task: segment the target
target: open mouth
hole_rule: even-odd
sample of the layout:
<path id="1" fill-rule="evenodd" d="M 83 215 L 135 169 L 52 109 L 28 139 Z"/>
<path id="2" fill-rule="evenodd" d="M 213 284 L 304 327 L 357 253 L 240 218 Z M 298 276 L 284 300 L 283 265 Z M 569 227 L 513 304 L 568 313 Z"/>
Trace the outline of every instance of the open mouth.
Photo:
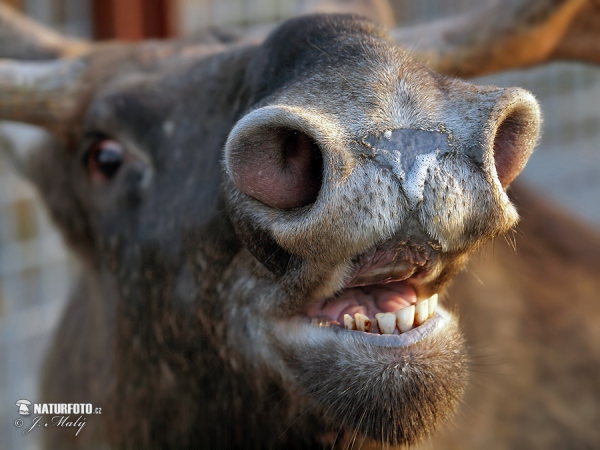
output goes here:
<path id="1" fill-rule="evenodd" d="M 417 302 L 415 290 L 405 282 L 401 281 L 363 286 L 345 289 L 337 296 L 312 306 L 307 312 L 314 325 L 321 326 L 342 326 L 347 329 L 368 333 L 381 334 L 397 334 L 406 333 L 423 324 L 437 312 L 438 294 Z"/>
<path id="2" fill-rule="evenodd" d="M 423 272 L 429 272 L 432 266 L 431 253 L 428 258 L 414 258 L 414 248 L 407 252 L 398 248 L 390 248 L 388 243 L 385 248 L 375 249 L 360 257 L 354 274 L 343 290 L 333 297 L 327 298 L 311 306 L 305 313 L 310 317 L 312 325 L 320 327 L 333 327 L 376 336 L 403 336 L 402 342 L 406 345 L 415 342 L 424 336 L 425 331 L 432 331 L 437 326 L 423 326 L 430 322 L 440 322 L 448 315 L 438 307 L 438 293 L 424 299 L 419 299 L 411 280 L 421 277 Z"/>

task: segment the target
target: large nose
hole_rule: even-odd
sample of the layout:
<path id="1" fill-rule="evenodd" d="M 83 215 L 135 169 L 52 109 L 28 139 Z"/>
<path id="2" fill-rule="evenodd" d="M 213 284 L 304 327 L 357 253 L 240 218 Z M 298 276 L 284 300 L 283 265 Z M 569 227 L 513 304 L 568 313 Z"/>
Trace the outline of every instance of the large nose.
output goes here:
<path id="1" fill-rule="evenodd" d="M 462 151 L 485 170 L 491 180 L 497 180 L 502 187 L 507 187 L 523 169 L 535 146 L 541 121 L 539 107 L 534 97 L 527 91 L 518 88 L 477 91 L 470 85 L 463 84 L 465 91 L 458 90 L 445 104 L 445 132 L 422 129 L 399 129 L 380 131 L 365 136 L 361 140 L 373 162 L 387 165 L 400 174 L 408 174 L 418 159 L 434 152 Z M 300 108 L 264 107 L 251 113 L 240 121 L 231 133 L 226 146 L 225 162 L 227 171 L 238 188 L 246 194 L 275 209 L 288 210 L 305 206 L 314 202 L 323 186 L 323 152 L 327 152 L 327 142 L 337 141 L 336 152 L 340 151 L 344 141 L 339 135 L 341 127 L 328 123 L 325 117 L 312 117 Z"/>

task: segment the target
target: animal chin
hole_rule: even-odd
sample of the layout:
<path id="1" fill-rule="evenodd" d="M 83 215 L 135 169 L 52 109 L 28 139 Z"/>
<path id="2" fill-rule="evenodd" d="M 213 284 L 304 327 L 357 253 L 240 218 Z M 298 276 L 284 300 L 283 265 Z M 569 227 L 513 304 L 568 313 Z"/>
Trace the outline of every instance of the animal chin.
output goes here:
<path id="1" fill-rule="evenodd" d="M 418 252 L 405 243 L 389 242 L 355 257 L 353 267 L 338 293 L 314 301 L 293 319 L 278 322 L 274 327 L 273 337 L 295 386 L 309 399 L 315 410 L 337 436 L 355 436 L 378 447 L 382 445 L 413 445 L 451 417 L 460 401 L 466 385 L 467 361 L 463 338 L 453 315 L 437 305 L 438 294 L 434 294 L 442 267 L 437 251 L 425 245 Z M 377 396 L 378 392 L 387 392 L 385 396 Z"/>

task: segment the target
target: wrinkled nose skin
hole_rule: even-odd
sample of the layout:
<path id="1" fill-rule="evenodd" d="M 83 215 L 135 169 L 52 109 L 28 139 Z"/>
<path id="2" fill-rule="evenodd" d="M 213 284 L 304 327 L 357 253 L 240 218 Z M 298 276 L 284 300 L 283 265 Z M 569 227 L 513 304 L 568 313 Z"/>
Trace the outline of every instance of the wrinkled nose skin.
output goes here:
<path id="1" fill-rule="evenodd" d="M 403 187 L 405 193 L 409 199 L 409 204 L 414 207 L 421 198 L 421 193 L 425 180 L 424 170 L 427 170 L 429 164 L 435 160 L 437 156 L 450 152 L 450 147 L 447 134 L 429 131 L 408 129 L 387 130 L 381 134 L 370 134 L 362 142 L 374 161 L 383 168 L 388 169 L 393 173 Z"/>
<path id="2" fill-rule="evenodd" d="M 397 129 L 387 131 L 381 134 L 373 134 L 369 135 L 363 140 L 363 144 L 371 151 L 371 157 L 381 166 L 391 169 L 400 179 L 404 179 L 407 173 L 409 173 L 418 157 L 433 152 L 445 152 L 449 151 L 448 135 L 438 132 L 408 129 Z"/>

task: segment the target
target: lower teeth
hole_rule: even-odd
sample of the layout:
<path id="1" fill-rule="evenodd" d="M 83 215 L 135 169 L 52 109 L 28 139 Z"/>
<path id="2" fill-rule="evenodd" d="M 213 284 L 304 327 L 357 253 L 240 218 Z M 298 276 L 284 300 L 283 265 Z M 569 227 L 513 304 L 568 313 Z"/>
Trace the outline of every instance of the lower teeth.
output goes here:
<path id="1" fill-rule="evenodd" d="M 379 313 L 375 316 L 380 334 L 393 334 L 397 329 L 399 333 L 404 333 L 418 327 L 435 314 L 439 295 L 435 294 L 433 296 L 414 305 L 399 310 L 394 313 Z M 372 328 L 372 322 L 370 318 L 360 313 L 356 313 L 353 317 L 348 314 L 344 314 L 344 328 L 351 330 L 356 330 L 364 332 L 370 332 Z"/>
<path id="2" fill-rule="evenodd" d="M 356 313 L 354 318 L 355 320 L 356 326 L 357 331 L 370 332 L 372 328 L 372 323 L 370 319 L 366 316 L 360 313 Z"/>

